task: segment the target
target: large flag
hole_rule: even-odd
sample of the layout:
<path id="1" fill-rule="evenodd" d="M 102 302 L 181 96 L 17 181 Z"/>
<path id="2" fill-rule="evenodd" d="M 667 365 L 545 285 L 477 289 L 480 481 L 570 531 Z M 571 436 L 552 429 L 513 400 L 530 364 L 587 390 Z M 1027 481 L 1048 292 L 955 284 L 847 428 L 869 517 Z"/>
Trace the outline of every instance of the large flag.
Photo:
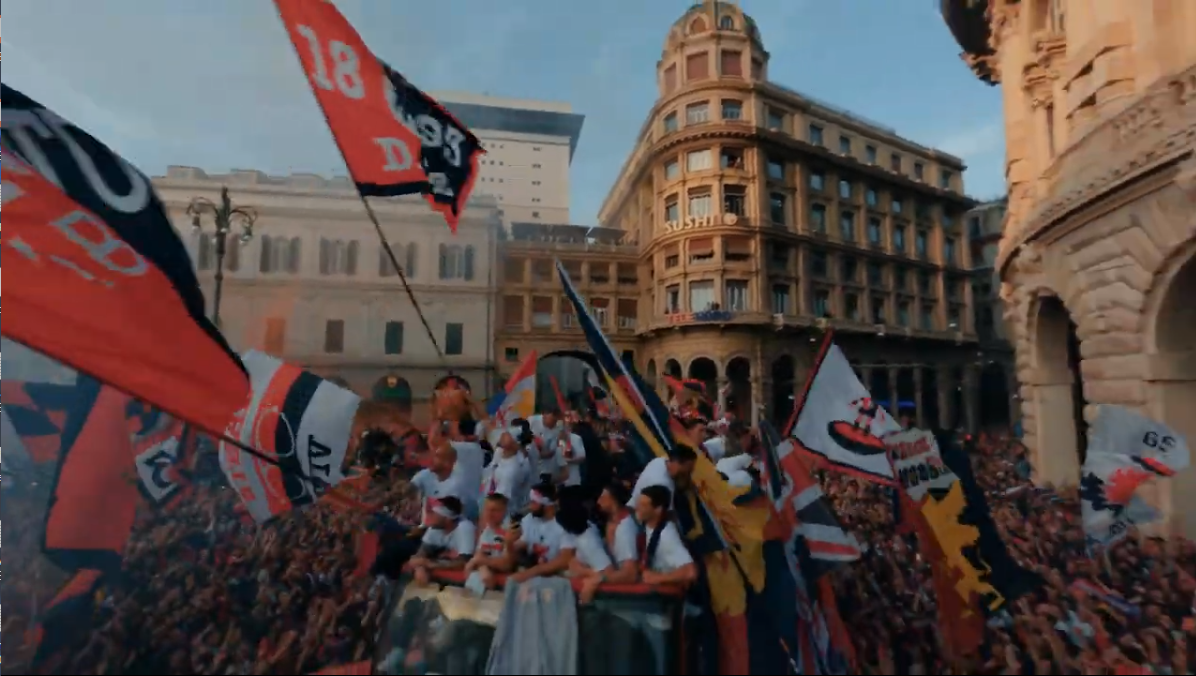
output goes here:
<path id="1" fill-rule="evenodd" d="M 493 414 L 493 418 L 499 427 L 503 427 L 520 418 L 526 419 L 531 417 L 535 411 L 536 378 L 538 358 L 537 354 L 533 349 L 523 360 L 516 371 L 508 380 L 504 388 L 504 394 L 497 409 Z"/>
<path id="2" fill-rule="evenodd" d="M 275 0 L 278 11 L 359 192 L 364 196 L 390 197 L 421 192 L 435 210 L 441 212 L 454 232 L 477 175 L 478 157 L 482 152 L 480 141 L 441 105 L 375 56 L 356 31 L 330 0 Z"/>
<path id="3" fill-rule="evenodd" d="M 61 447 L 63 426 L 68 412 L 76 405 L 80 390 L 73 384 L 30 382 L 11 379 L 0 380 L 0 399 L 3 403 L 2 414 L 11 425 L 14 432 L 19 435 L 21 444 L 29 461 L 36 465 L 54 462 L 59 456 Z"/>
<path id="4" fill-rule="evenodd" d="M 1151 523 L 1161 516 L 1137 494 L 1137 489 L 1145 483 L 1158 478 L 1169 478 L 1190 466 L 1190 450 L 1184 437 L 1167 426 L 1120 406 L 1102 405 L 1091 430 L 1089 446 L 1081 475 L 1081 500 L 1083 521 L 1089 546 L 1107 546 L 1124 538 L 1131 526 Z"/>
<path id="5" fill-rule="evenodd" d="M 126 413 L 135 469 L 138 477 L 138 486 L 144 498 L 151 504 L 161 509 L 178 503 L 191 487 L 191 475 L 197 455 L 197 436 L 187 424 L 153 407 L 132 399 L 126 407 Z"/>
<path id="6" fill-rule="evenodd" d="M 799 441 L 803 450 L 817 455 L 828 468 L 847 473 L 879 484 L 894 485 L 896 480 L 883 439 L 887 434 L 899 431 L 901 427 L 859 381 L 842 351 L 828 338 L 820 353 L 805 391 L 795 410 L 795 423 L 790 434 Z"/>
<path id="7" fill-rule="evenodd" d="M 274 463 L 255 456 L 236 444 L 221 440 L 219 451 L 220 464 L 231 485 L 241 498 L 249 515 L 260 523 L 295 508 L 312 504 L 329 488 L 345 478 L 342 468 L 347 452 L 360 399 L 353 393 L 298 367 L 284 363 L 264 353 L 251 351 L 242 358 L 251 376 L 252 394 L 245 408 L 238 412 L 227 433 L 229 437 L 261 453 Z"/>
<path id="8" fill-rule="evenodd" d="M 239 360 L 204 314 L 205 303 L 188 255 L 146 177 L 96 139 L 12 87 L 2 85 L 2 200 L 9 213 L 0 243 L 9 251 L 10 278 L 29 282 L 10 287 L 9 319 L 0 326 L 0 333 L 91 376 L 217 433 L 222 430 L 248 394 L 248 378 Z"/>

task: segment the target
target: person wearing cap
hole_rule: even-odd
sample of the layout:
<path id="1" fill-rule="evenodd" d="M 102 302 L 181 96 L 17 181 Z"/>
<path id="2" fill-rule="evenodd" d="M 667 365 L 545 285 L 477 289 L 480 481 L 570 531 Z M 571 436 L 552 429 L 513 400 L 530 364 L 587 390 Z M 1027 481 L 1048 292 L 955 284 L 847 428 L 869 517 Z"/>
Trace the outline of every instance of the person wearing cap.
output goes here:
<path id="1" fill-rule="evenodd" d="M 568 534 L 557 520 L 557 495 L 555 485 L 550 482 L 545 482 L 530 491 L 529 512 L 521 521 L 517 532 L 508 537 L 514 540 L 509 551 L 514 558 L 526 557 L 532 563 L 529 567 L 513 575 L 512 579 L 522 583 L 534 577 L 562 574 L 567 570 L 576 553 L 576 539 Z"/>
<path id="2" fill-rule="evenodd" d="M 409 562 L 418 584 L 428 585 L 433 570 L 458 570 L 464 568 L 474 553 L 477 539 L 475 525 L 463 516 L 463 505 L 459 498 L 449 496 L 431 501 L 429 527 L 424 533 L 419 551 Z"/>

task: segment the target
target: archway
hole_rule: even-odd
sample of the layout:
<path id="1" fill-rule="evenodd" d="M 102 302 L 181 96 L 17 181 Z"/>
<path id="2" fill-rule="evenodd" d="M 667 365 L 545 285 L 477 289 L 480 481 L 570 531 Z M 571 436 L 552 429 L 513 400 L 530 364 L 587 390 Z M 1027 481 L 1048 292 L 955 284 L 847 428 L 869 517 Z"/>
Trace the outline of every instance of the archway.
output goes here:
<path id="1" fill-rule="evenodd" d="M 923 415 L 919 425 L 923 428 L 937 430 L 941 428 L 942 424 L 940 416 L 938 377 L 937 369 L 930 367 L 922 367 L 922 395 L 921 399 Z"/>
<path id="2" fill-rule="evenodd" d="M 726 398 L 726 410 L 735 414 L 738 419 L 752 421 L 752 400 L 751 365 L 749 359 L 742 357 L 737 357 L 728 363 L 726 369 L 726 376 L 731 389 Z M 718 391 L 711 391 L 712 400 L 717 401 Z"/>
<path id="3" fill-rule="evenodd" d="M 689 365 L 688 378 L 702 383 L 705 397 L 712 402 L 717 401 L 718 391 L 717 393 L 718 368 L 714 361 L 705 357 L 700 357 L 693 360 Z"/>
<path id="4" fill-rule="evenodd" d="M 1057 296 L 1047 296 L 1040 299 L 1036 313 L 1033 317 L 1034 380 L 1036 384 L 1036 432 L 1038 473 L 1042 481 L 1060 485 L 1074 484 L 1085 456 L 1087 444 L 1087 424 L 1083 416 L 1084 403 L 1079 344 L 1075 325 L 1068 310 Z"/>
<path id="5" fill-rule="evenodd" d="M 1154 317 L 1151 376 L 1158 401 L 1156 411 L 1160 420 L 1185 437 L 1190 446 L 1196 446 L 1196 416 L 1191 415 L 1196 409 L 1196 305 L 1192 300 L 1196 295 L 1196 255 L 1191 255 L 1165 283 Z M 1180 523 L 1189 538 L 1196 537 L 1196 518 L 1190 515 L 1196 515 L 1196 473 L 1189 471 L 1178 474 L 1163 490 L 1169 490 L 1171 497 L 1170 514 L 1175 515 L 1189 515 L 1186 519 L 1180 518 Z"/>
<path id="6" fill-rule="evenodd" d="M 905 418 L 910 426 L 916 426 L 916 414 L 918 406 L 917 399 L 917 391 L 914 372 L 913 368 L 902 368 L 898 370 L 897 381 L 897 402 L 896 409 L 893 413 L 900 419 Z"/>
<path id="7" fill-rule="evenodd" d="M 796 371 L 794 359 L 788 355 L 781 355 L 772 364 L 770 373 L 772 382 L 771 404 L 768 413 L 768 418 L 777 426 L 779 431 L 784 432 L 779 428 L 786 423 L 791 416 L 794 405 Z"/>
<path id="8" fill-rule="evenodd" d="M 1011 423 L 1010 394 L 1008 390 L 1008 381 L 1006 371 L 1000 363 L 991 360 L 983 368 L 980 375 L 980 390 L 979 394 L 980 408 L 980 424 L 982 429 L 1007 428 Z"/>
<path id="9" fill-rule="evenodd" d="M 683 372 L 681 364 L 675 359 L 668 359 L 665 364 L 663 374 L 673 378 L 679 379 L 683 378 Z"/>

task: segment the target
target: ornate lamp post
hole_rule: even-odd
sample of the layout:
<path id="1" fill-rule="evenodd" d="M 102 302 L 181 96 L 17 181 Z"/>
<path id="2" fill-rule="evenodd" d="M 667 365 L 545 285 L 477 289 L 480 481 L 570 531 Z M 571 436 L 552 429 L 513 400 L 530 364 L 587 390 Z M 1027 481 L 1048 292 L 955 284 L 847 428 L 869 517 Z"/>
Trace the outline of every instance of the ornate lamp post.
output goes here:
<path id="1" fill-rule="evenodd" d="M 241 229 L 239 238 L 242 243 L 248 242 L 253 236 L 253 227 L 258 215 L 252 208 L 235 206 L 231 201 L 227 187 L 222 187 L 219 204 L 202 197 L 193 198 L 185 212 L 191 216 L 193 229 L 197 232 L 203 231 L 203 216 L 210 216 L 214 224 L 216 264 L 215 273 L 215 287 L 213 309 L 213 323 L 220 329 L 220 309 L 223 279 L 223 263 L 227 250 L 227 238 L 235 226 Z"/>

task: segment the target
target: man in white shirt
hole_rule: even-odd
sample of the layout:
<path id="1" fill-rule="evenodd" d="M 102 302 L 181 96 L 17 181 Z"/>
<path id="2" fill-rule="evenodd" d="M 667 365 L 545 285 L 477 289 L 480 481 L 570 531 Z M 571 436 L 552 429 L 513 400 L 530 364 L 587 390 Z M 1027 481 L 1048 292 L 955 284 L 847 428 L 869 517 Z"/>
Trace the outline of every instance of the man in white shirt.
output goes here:
<path id="1" fill-rule="evenodd" d="M 453 472 L 457 461 L 457 450 L 445 440 L 437 440 L 432 455 L 429 467 L 419 471 L 410 481 L 410 486 L 419 492 L 423 500 L 421 524 L 427 527 L 430 523 L 430 515 L 431 501 L 451 496 L 461 500 L 462 493 L 461 476 Z M 428 443 L 434 443 L 431 438 Z"/>
<path id="2" fill-rule="evenodd" d="M 448 435 L 450 442 L 457 454 L 457 458 L 453 472 L 460 477 L 460 495 L 465 511 L 466 518 L 477 519 L 479 504 L 482 494 L 482 480 L 485 464 L 485 451 L 473 436 L 477 423 L 471 419 L 450 422 Z"/>
<path id="3" fill-rule="evenodd" d="M 534 461 L 533 470 L 539 481 L 546 480 L 556 482 L 561 466 L 557 443 L 559 437 L 564 431 L 565 425 L 558 411 L 551 409 L 539 415 L 535 415 L 528 419 L 528 423 L 535 438 L 532 455 Z"/>
<path id="4" fill-rule="evenodd" d="M 450 496 L 431 501 L 429 529 L 424 533 L 419 552 L 411 560 L 410 565 L 415 575 L 416 582 L 421 585 L 429 585 L 432 570 L 461 570 L 474 554 L 477 539 L 475 525 L 463 517 L 463 506 L 458 498 Z"/>
<path id="5" fill-rule="evenodd" d="M 753 485 L 753 477 L 747 470 L 752 466 L 753 460 L 751 456 L 745 453 L 736 455 L 719 460 L 716 465 L 717 470 L 725 477 L 729 485 L 735 487 L 749 487 Z"/>
<path id="6" fill-rule="evenodd" d="M 513 575 L 512 579 L 523 582 L 535 577 L 556 575 L 565 572 L 576 554 L 576 541 L 556 520 L 557 508 L 555 484 L 544 483 L 531 490 L 529 504 L 529 514 L 523 518 L 516 533 L 512 533 L 509 537 L 515 539 L 509 551 L 517 559 L 524 556 L 531 562 L 527 568 Z"/>
<path id="7" fill-rule="evenodd" d="M 566 487 L 576 487 L 582 484 L 581 468 L 586 458 L 586 451 L 581 437 L 567 429 L 558 436 L 558 455 L 563 466 L 563 477 L 559 482 Z"/>
<path id="8" fill-rule="evenodd" d="M 492 493 L 484 501 L 479 528 L 480 532 L 475 553 L 464 569 L 467 574 L 477 571 L 480 573 L 483 585 L 487 588 L 493 588 L 495 584 L 495 574 L 511 571 L 512 560 L 508 553 L 507 538 L 510 531 L 508 527 L 508 498 L 502 494 Z"/>
<path id="9" fill-rule="evenodd" d="M 627 506 L 635 510 L 638 503 L 638 498 L 643 488 L 653 485 L 661 485 L 672 491 L 676 489 L 676 484 L 680 481 L 683 486 L 687 485 L 697 461 L 697 455 L 694 448 L 680 444 L 675 446 L 667 458 L 655 458 L 646 465 L 638 478 Z"/>
<path id="10" fill-rule="evenodd" d="M 632 542 L 626 537 L 616 539 L 616 558 L 621 562 L 635 555 L 642 571 L 642 582 L 651 585 L 676 584 L 687 585 L 697 580 L 697 568 L 674 523 L 667 518 L 672 502 L 672 492 L 664 485 L 645 486 L 637 499 L 636 518 L 643 526 L 643 534 Z"/>
<path id="11" fill-rule="evenodd" d="M 497 442 L 497 448 L 490 466 L 486 469 L 485 493 L 489 495 L 498 494 L 509 496 L 507 500 L 510 515 L 521 513 L 526 503 L 526 498 L 533 483 L 533 479 L 530 461 L 510 432 L 503 432 Z"/>

